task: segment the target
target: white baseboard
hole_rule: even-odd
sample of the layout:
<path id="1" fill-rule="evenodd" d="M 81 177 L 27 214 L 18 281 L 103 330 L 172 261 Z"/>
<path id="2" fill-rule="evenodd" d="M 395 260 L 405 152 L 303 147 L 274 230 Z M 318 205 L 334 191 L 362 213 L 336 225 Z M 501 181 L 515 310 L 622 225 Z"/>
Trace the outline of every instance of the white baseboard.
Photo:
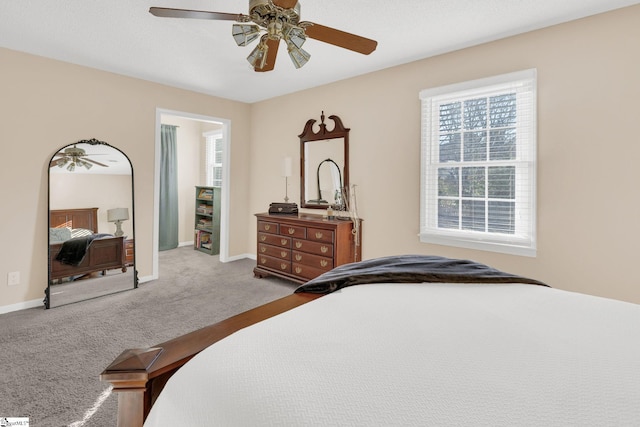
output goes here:
<path id="1" fill-rule="evenodd" d="M 194 245 L 194 241 L 191 241 L 187 242 L 179 242 L 178 247 L 192 246 Z"/>
<path id="2" fill-rule="evenodd" d="M 157 277 L 153 277 L 152 275 L 150 275 L 146 276 L 138 277 L 138 282 L 139 284 L 148 282 L 157 279 Z"/>
<path id="3" fill-rule="evenodd" d="M 13 304 L 2 306 L 0 306 L 0 314 L 3 314 L 15 311 L 32 308 L 41 307 L 44 309 L 44 302 L 43 304 L 44 297 L 42 298 Z"/>
<path id="4" fill-rule="evenodd" d="M 240 254 L 242 255 L 237 255 L 230 257 L 229 257 L 223 262 L 228 262 L 235 261 L 247 258 L 251 259 L 256 260 L 256 255 L 250 254 Z"/>

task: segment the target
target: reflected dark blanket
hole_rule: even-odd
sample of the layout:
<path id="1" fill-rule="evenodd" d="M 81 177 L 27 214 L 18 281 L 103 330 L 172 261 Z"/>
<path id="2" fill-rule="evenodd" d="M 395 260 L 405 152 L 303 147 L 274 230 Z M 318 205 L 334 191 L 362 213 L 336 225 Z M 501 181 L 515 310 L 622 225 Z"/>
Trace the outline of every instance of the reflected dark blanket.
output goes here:
<path id="1" fill-rule="evenodd" d="M 504 272 L 474 261 L 448 258 L 436 256 L 412 255 L 402 255 L 378 258 L 339 266 L 307 282 L 296 289 L 296 293 L 303 292 L 327 294 L 348 286 L 370 283 L 419 283 L 423 282 L 444 283 L 521 283 L 548 286 L 542 282 L 524 277 Z"/>
<path id="2" fill-rule="evenodd" d="M 55 260 L 67 265 L 77 266 L 81 264 L 91 243 L 96 239 L 107 237 L 114 237 L 109 234 L 100 233 L 91 235 L 74 238 L 64 241 L 59 252 L 56 256 Z"/>

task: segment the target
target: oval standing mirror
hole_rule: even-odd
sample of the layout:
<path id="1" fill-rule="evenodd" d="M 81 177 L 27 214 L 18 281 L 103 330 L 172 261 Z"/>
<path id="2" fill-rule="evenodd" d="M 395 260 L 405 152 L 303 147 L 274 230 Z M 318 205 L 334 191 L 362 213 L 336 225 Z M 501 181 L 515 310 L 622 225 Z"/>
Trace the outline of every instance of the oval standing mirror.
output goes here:
<path id="1" fill-rule="evenodd" d="M 56 307 L 138 287 L 135 266 L 133 182 L 133 170 L 130 160 L 123 152 L 105 142 L 93 139 L 81 141 L 61 148 L 51 157 L 48 176 L 49 188 L 48 284 L 44 302 L 46 308 Z"/>
<path id="2" fill-rule="evenodd" d="M 334 115 L 328 117 L 336 124 L 332 130 L 328 130 L 325 121 L 324 111 L 322 113 L 318 131 L 314 133 L 313 128 L 316 120 L 312 119 L 308 120 L 303 131 L 299 136 L 301 145 L 301 207 L 315 209 L 326 209 L 330 206 L 339 211 L 345 209 L 346 190 L 349 185 L 348 161 L 349 147 L 349 129 L 344 127 L 340 118 Z"/>

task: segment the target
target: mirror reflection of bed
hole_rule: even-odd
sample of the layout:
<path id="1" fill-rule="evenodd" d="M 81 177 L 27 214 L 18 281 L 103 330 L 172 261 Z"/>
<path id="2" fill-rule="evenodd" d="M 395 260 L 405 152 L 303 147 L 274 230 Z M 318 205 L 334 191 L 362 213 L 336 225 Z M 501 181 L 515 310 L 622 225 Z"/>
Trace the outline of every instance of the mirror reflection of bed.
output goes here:
<path id="1" fill-rule="evenodd" d="M 46 308 L 56 307 L 131 289 L 136 287 L 134 248 L 132 168 L 129 159 L 116 148 L 95 139 L 61 148 L 53 155 L 49 171 L 49 280 L 44 303 Z"/>

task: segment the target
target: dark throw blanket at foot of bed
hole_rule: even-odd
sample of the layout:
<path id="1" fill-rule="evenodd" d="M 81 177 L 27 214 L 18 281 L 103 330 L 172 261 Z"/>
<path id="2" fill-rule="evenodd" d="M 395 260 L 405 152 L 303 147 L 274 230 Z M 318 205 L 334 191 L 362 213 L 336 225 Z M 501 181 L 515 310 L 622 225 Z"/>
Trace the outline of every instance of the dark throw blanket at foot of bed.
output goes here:
<path id="1" fill-rule="evenodd" d="M 339 266 L 311 280 L 297 288 L 295 292 L 304 292 L 326 294 L 348 286 L 369 283 L 391 283 L 395 282 L 404 283 L 424 282 L 443 283 L 519 283 L 548 286 L 544 283 L 536 280 L 504 272 L 477 262 L 436 256 L 412 255 L 403 255 L 378 258 Z"/>
<path id="2" fill-rule="evenodd" d="M 77 266 L 81 264 L 91 243 L 96 239 L 107 237 L 114 237 L 110 234 L 99 233 L 87 236 L 78 237 L 70 239 L 64 242 L 59 252 L 56 256 L 55 260 L 67 265 Z"/>

